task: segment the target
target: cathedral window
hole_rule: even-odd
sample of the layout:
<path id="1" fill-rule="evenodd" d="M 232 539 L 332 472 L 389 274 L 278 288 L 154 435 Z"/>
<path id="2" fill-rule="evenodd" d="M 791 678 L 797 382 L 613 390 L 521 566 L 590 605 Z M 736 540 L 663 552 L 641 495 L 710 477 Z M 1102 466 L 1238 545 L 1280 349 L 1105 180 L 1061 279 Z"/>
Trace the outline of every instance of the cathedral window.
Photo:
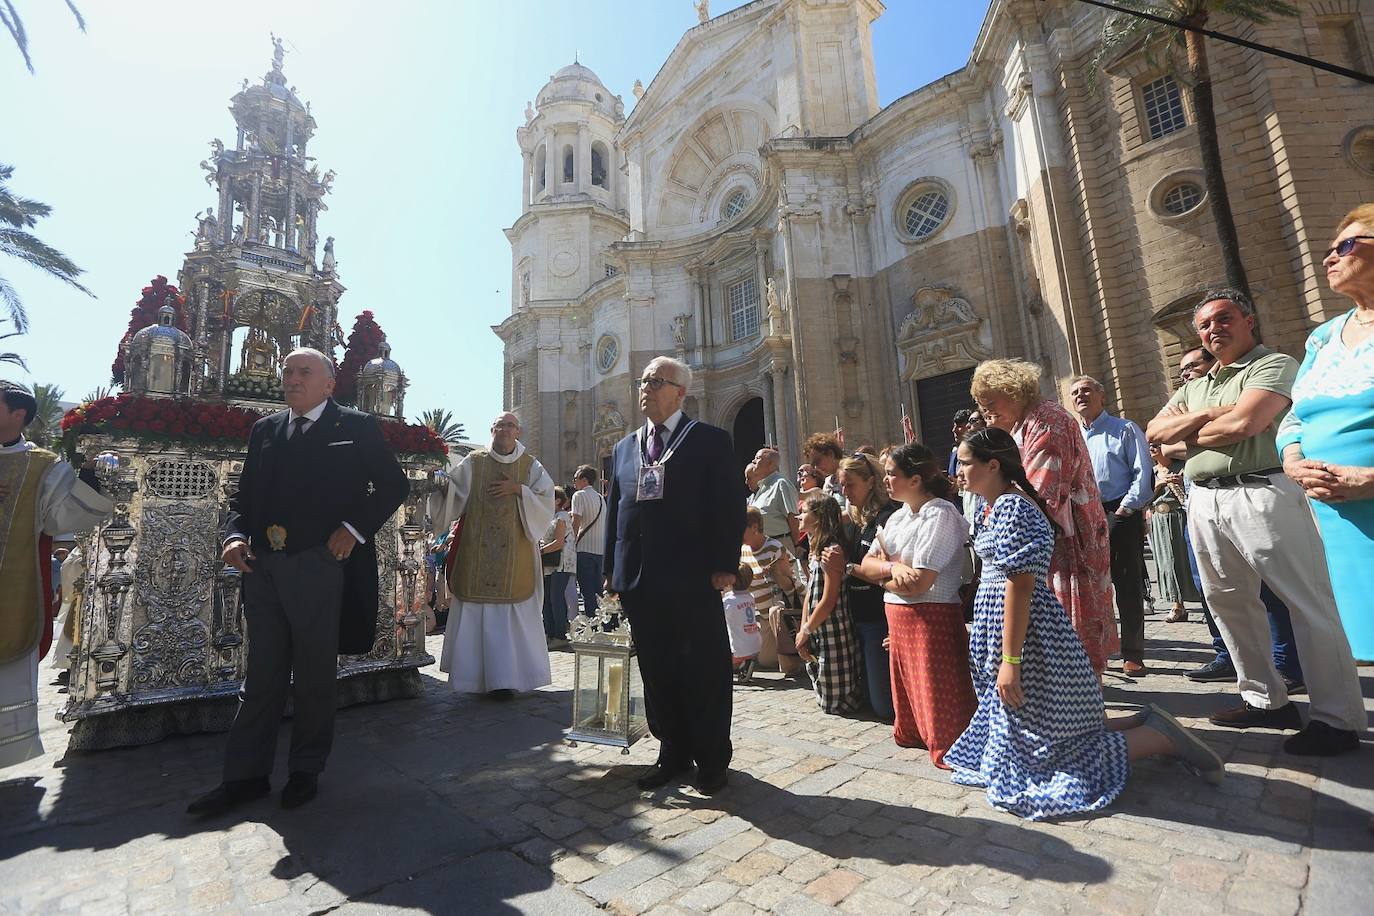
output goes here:
<path id="1" fill-rule="evenodd" d="M 607 188 L 606 155 L 600 144 L 595 144 L 591 150 L 591 184 L 596 187 Z"/>
<path id="2" fill-rule="evenodd" d="M 1347 161 L 1357 169 L 1366 174 L 1374 175 L 1374 126 L 1366 126 L 1357 128 L 1347 136 L 1344 146 Z"/>
<path id="3" fill-rule="evenodd" d="M 1182 129 L 1187 125 L 1180 88 L 1176 80 L 1167 74 L 1143 86 L 1142 94 L 1149 138 L 1155 140 Z"/>
<path id="4" fill-rule="evenodd" d="M 722 208 L 722 218 L 727 221 L 735 219 L 745 210 L 751 199 L 749 190 L 741 187 L 732 190 L 726 198 Z"/>
<path id="5" fill-rule="evenodd" d="M 574 167 L 574 154 L 571 146 L 565 146 L 563 154 L 563 183 L 573 183 L 575 174 Z"/>
<path id="6" fill-rule="evenodd" d="M 921 241 L 931 236 L 945 224 L 951 209 L 949 196 L 941 189 L 928 186 L 924 188 L 918 188 L 916 194 L 908 196 L 908 202 L 904 209 L 902 219 L 905 233 L 912 241 Z"/>
<path id="7" fill-rule="evenodd" d="M 1180 216 L 1192 210 L 1199 205 L 1202 199 L 1202 189 L 1196 184 L 1189 182 L 1185 182 L 1176 185 L 1169 189 L 1163 196 L 1161 200 L 1161 206 L 1166 213 L 1173 216 Z"/>
<path id="8" fill-rule="evenodd" d="M 610 278 L 619 275 L 619 269 L 615 266 L 611 264 L 604 264 L 604 278 Z"/>
<path id="9" fill-rule="evenodd" d="M 523 398 L 523 380 L 516 369 L 510 379 L 510 392 L 509 407 L 516 408 L 522 406 Z"/>
<path id="10" fill-rule="evenodd" d="M 732 340 L 743 340 L 759 334 L 760 324 L 758 290 L 755 278 L 751 276 L 730 285 L 727 292 L 729 306 Z"/>
<path id="11" fill-rule="evenodd" d="M 1192 169 L 1185 169 L 1166 175 L 1152 187 L 1149 193 L 1148 205 L 1153 215 L 1166 222 L 1174 222 L 1195 215 L 1206 199 L 1206 192 L 1201 182 L 1201 173 Z"/>
<path id="12" fill-rule="evenodd" d="M 536 153 L 534 169 L 535 170 L 538 189 L 541 191 L 545 189 L 547 185 L 547 159 L 545 147 L 541 146 Z"/>

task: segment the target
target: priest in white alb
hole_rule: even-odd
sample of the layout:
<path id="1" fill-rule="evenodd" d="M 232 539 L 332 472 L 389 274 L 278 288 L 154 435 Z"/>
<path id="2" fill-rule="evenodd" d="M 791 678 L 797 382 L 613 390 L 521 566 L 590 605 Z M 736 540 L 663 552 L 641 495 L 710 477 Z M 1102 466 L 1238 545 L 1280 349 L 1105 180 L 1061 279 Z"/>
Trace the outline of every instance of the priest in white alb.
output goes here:
<path id="1" fill-rule="evenodd" d="M 440 666 L 454 691 L 485 694 L 494 699 L 510 699 L 515 692 L 532 690 L 551 683 L 551 672 L 542 618 L 543 576 L 537 543 L 554 517 L 554 484 L 546 471 L 519 440 L 521 430 L 517 416 L 504 412 L 493 421 L 491 448 L 472 452 L 450 473 L 447 485 L 430 498 L 430 513 L 436 534 L 447 530 L 453 521 L 462 519 L 461 535 L 451 553 L 448 579 L 452 596 Z"/>
<path id="2" fill-rule="evenodd" d="M 92 470 L 83 470 L 80 476 L 52 452 L 35 447 L 22 433 L 36 414 L 37 404 L 29 393 L 8 386 L 0 391 L 0 510 L 0 769 L 43 754 L 38 725 L 37 694 L 38 663 L 51 646 L 53 630 L 52 536 L 65 532 L 88 530 L 109 514 L 114 505 L 100 493 Z"/>

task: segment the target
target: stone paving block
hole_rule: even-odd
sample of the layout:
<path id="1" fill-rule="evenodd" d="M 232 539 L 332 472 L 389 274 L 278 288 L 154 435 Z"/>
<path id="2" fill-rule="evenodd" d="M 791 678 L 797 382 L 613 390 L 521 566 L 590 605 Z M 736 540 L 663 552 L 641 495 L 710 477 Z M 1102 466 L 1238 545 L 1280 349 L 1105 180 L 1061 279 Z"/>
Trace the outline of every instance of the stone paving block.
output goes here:
<path id="1" fill-rule="evenodd" d="M 778 875 L 767 876 L 751 887 L 744 888 L 739 895 L 743 900 L 765 911 L 771 912 L 784 899 L 800 892 L 800 886 L 794 881 L 788 880 Z"/>
<path id="2" fill-rule="evenodd" d="M 740 891 L 739 885 L 725 881 L 712 881 L 696 887 L 681 895 L 674 903 L 688 910 L 707 912 L 717 909 Z"/>
<path id="3" fill-rule="evenodd" d="M 787 861 L 764 850 L 756 850 L 749 853 L 722 871 L 720 877 L 735 884 L 748 886 L 769 875 L 781 872 L 787 866 Z"/>
<path id="4" fill-rule="evenodd" d="M 603 872 L 606 867 L 580 856 L 568 856 L 558 860 L 552 864 L 551 871 L 561 879 L 569 883 L 577 884 L 590 879 Z"/>
<path id="5" fill-rule="evenodd" d="M 612 868 L 581 886 L 582 891 L 601 903 L 605 903 L 644 882 L 748 829 L 750 825 L 739 818 L 731 817 L 701 827 L 688 834 L 660 844 L 655 848 L 625 863 Z"/>
<path id="6" fill-rule="evenodd" d="M 817 852 L 808 852 L 800 858 L 792 862 L 784 868 L 781 874 L 783 878 L 799 885 L 805 885 L 825 874 L 833 868 L 833 862 L 830 857 Z"/>
<path id="7" fill-rule="evenodd" d="M 804 893 L 827 907 L 835 906 L 864 883 L 864 877 L 849 869 L 835 869 L 808 883 L 804 889 Z"/>
<path id="8" fill-rule="evenodd" d="M 629 916 L 633 916 L 650 911 L 658 904 L 677 892 L 677 888 L 670 882 L 662 878 L 653 878 L 617 896 L 609 901 L 608 909 L 612 912 Z"/>

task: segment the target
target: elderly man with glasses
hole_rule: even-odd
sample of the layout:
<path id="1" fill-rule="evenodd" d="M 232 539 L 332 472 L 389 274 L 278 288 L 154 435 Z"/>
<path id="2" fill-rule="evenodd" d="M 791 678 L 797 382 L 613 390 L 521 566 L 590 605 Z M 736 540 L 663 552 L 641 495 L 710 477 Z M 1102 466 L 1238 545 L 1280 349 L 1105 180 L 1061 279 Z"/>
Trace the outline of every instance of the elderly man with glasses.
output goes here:
<path id="1" fill-rule="evenodd" d="M 745 523 L 745 492 L 735 461 L 730 438 L 725 431 L 685 415 L 682 409 L 693 373 L 686 363 L 660 356 L 646 365 L 639 385 L 639 405 L 647 422 L 615 445 L 607 509 L 607 537 L 604 565 L 608 591 L 619 595 L 635 635 L 650 730 L 660 741 L 658 760 L 637 782 L 642 790 L 663 787 L 696 766 L 696 788 L 706 794 L 724 787 L 731 755 L 732 659 L 720 590 L 733 587 Z"/>
<path id="2" fill-rule="evenodd" d="M 1290 407 L 1297 361 L 1259 344 L 1254 306 L 1243 292 L 1226 289 L 1207 292 L 1194 311 L 1194 326 L 1216 363 L 1206 374 L 1184 385 L 1147 426 L 1150 441 L 1188 446 L 1185 474 L 1192 483 L 1188 524 L 1207 601 L 1235 665 L 1244 704 L 1209 717 L 1213 724 L 1235 728 L 1264 727 L 1302 731 L 1284 742 L 1287 753 L 1322 756 L 1356 750 L 1367 722 L 1354 660 L 1340 623 L 1319 537 L 1302 489 L 1281 471 L 1275 431 Z M 1270 633 L 1258 593 L 1263 581 L 1293 610 L 1294 631 L 1304 656 L 1323 662 L 1306 670 L 1310 721 L 1303 723 L 1270 656 Z"/>
<path id="3" fill-rule="evenodd" d="M 763 535 L 775 539 L 791 554 L 796 554 L 796 540 L 799 533 L 799 524 L 796 519 L 798 500 L 796 486 L 779 472 L 780 456 L 778 451 L 770 446 L 765 446 L 758 451 L 750 465 L 756 480 L 755 491 L 749 499 L 749 505 L 759 510 L 763 520 Z"/>

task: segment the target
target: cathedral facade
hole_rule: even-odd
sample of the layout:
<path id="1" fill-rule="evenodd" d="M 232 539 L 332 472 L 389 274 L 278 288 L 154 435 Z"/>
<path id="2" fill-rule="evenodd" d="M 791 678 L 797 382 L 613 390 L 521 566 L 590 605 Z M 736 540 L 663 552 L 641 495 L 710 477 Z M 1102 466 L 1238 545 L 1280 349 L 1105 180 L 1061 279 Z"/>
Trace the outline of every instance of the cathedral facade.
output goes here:
<path id="1" fill-rule="evenodd" d="M 1177 80 L 1137 53 L 1118 57 L 1094 80 L 1088 74 L 1103 22 L 1099 11 L 1071 0 L 993 0 L 966 67 L 879 108 L 870 32 L 884 8 L 878 0 L 756 0 L 703 22 L 685 33 L 646 89 L 636 82 L 632 112 L 579 62 L 558 70 L 527 109 L 517 136 L 524 163 L 521 215 L 507 231 L 512 253 L 512 315 L 494 329 L 505 345 L 504 404 L 523 419 L 524 439 L 559 481 L 584 462 L 605 468 L 614 441 L 639 424 L 636 379 L 654 355 L 676 355 L 695 369 L 687 412 L 732 431 L 741 463 L 762 443 L 776 444 L 791 468 L 808 433 L 844 427 L 847 444 L 900 442 L 903 409 L 928 445 L 947 449 L 952 413 L 968 404 L 971 369 L 986 356 L 1022 356 L 1046 367 L 1046 395 L 1080 372 L 1102 379 L 1118 411 L 1144 422 L 1171 393 L 1197 295 L 1225 279 L 1203 182 L 1193 113 Z M 1226 180 L 1266 344 L 1297 354 L 1309 329 L 1348 306 L 1325 287 L 1321 258 L 1340 216 L 1369 197 L 1374 175 L 1374 99 L 1359 83 L 1215 40 L 1209 43 Z M 1212 28 L 1367 72 L 1374 8 L 1357 0 L 1298 2 L 1302 16 L 1260 26 L 1219 19 Z"/>

